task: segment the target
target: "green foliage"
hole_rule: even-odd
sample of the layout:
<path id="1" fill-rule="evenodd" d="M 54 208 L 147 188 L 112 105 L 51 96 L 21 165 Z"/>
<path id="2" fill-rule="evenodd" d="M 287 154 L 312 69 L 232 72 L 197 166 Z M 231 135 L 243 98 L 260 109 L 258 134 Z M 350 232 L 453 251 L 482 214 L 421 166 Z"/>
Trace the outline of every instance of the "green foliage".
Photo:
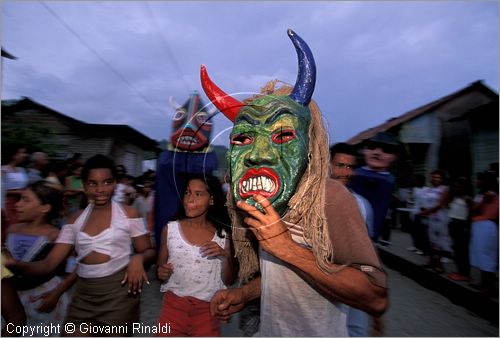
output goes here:
<path id="1" fill-rule="evenodd" d="M 53 131 L 46 127 L 42 127 L 38 125 L 22 124 L 22 125 L 15 123 L 2 123 L 1 130 L 1 134 L 2 148 L 7 147 L 12 144 L 20 144 L 24 145 L 29 153 L 37 151 L 41 151 L 46 153 L 50 157 L 56 156 L 57 152 L 61 152 L 61 145 L 50 144 L 51 139 L 54 134 Z"/>

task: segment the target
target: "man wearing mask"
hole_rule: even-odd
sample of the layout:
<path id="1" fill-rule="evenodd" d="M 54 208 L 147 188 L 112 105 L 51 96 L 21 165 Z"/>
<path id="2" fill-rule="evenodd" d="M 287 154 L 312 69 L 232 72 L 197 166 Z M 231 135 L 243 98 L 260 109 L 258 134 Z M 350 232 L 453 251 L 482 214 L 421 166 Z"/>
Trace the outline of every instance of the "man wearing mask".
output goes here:
<path id="1" fill-rule="evenodd" d="M 211 81 L 204 67 L 201 72 L 203 88 L 210 99 L 234 124 L 230 138 L 231 145 L 227 155 L 230 169 L 230 190 L 228 204 L 232 220 L 233 239 L 240 266 L 240 280 L 248 282 L 242 286 L 218 291 L 211 300 L 211 312 L 222 320 L 227 319 L 253 299 L 261 298 L 261 318 L 259 336 L 347 336 L 345 303 L 379 316 L 386 310 L 387 302 L 386 277 L 368 235 L 354 198 L 343 185 L 328 178 L 328 144 L 319 109 L 311 99 L 315 83 L 315 65 L 309 46 L 294 32 L 289 29 L 288 34 L 294 45 L 299 59 L 299 71 L 295 87 L 276 87 L 276 81 L 269 83 L 260 93 L 242 103 L 226 94 Z"/>

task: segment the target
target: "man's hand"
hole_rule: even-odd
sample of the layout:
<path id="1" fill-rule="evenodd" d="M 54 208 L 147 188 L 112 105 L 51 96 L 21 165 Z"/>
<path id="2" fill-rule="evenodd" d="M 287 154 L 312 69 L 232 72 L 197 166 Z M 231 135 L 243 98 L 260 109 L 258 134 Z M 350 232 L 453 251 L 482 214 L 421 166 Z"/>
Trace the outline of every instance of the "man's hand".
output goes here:
<path id="1" fill-rule="evenodd" d="M 242 310 L 246 303 L 245 295 L 242 288 L 237 288 L 233 289 L 226 289 L 217 291 L 210 301 L 210 308 L 211 314 L 217 318 L 221 321 L 227 323 L 233 314 Z"/>
<path id="2" fill-rule="evenodd" d="M 248 225 L 259 241 L 262 248 L 275 256 L 279 257 L 279 253 L 288 248 L 294 243 L 289 232 L 286 224 L 282 221 L 281 217 L 272 205 L 270 201 L 258 193 L 254 198 L 259 205 L 263 208 L 264 212 L 260 211 L 256 208 L 243 201 L 238 201 L 237 206 L 248 213 L 249 217 L 245 217 L 243 221 Z"/>

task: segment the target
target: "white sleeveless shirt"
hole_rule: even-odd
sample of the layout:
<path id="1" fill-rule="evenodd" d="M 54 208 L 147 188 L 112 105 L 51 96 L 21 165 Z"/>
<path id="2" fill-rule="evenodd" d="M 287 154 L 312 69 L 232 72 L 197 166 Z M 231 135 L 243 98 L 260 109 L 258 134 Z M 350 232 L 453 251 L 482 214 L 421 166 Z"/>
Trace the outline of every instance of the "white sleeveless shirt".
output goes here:
<path id="1" fill-rule="evenodd" d="M 208 302 L 217 291 L 226 288 L 222 280 L 221 274 L 223 258 L 215 257 L 202 257 L 200 253 L 200 247 L 187 242 L 183 237 L 179 229 L 179 222 L 176 221 L 167 223 L 168 229 L 167 244 L 169 255 L 168 263 L 172 263 L 174 267 L 173 272 L 169 280 L 161 285 L 160 292 L 170 291 L 181 297 L 190 296 Z M 224 249 L 226 238 L 219 238 L 216 233 L 212 240 Z"/>

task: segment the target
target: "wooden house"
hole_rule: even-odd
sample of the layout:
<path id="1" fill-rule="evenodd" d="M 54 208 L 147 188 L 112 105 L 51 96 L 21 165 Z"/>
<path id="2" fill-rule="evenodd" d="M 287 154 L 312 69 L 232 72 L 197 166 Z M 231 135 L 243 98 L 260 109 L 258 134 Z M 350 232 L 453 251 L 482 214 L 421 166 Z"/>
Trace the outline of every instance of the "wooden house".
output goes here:
<path id="1" fill-rule="evenodd" d="M 128 174 L 135 176 L 142 174 L 142 161 L 155 158 L 160 151 L 157 142 L 127 125 L 100 124 L 86 123 L 65 115 L 25 97 L 18 100 L 8 100 L 2 101 L 1 123 L 2 122 L 2 133 L 12 133 L 27 130 L 38 134 L 37 138 L 51 149 L 51 159 L 66 159 L 76 153 L 81 153 L 83 161 L 96 154 L 102 154 L 110 157 L 118 164 L 124 165 Z"/>

